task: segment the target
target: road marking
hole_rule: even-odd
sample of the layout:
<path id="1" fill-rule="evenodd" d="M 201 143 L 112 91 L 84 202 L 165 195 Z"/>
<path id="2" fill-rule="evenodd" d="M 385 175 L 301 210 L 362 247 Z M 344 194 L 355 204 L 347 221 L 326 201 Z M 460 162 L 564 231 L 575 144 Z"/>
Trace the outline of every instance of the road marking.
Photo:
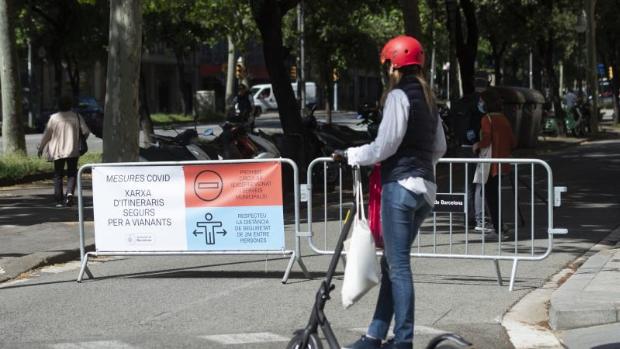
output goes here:
<path id="1" fill-rule="evenodd" d="M 137 347 L 118 341 L 114 340 L 112 341 L 93 341 L 89 342 L 69 343 L 59 343 L 51 345 L 51 348 L 56 349 L 136 349 Z"/>
<path id="2" fill-rule="evenodd" d="M 443 330 L 431 327 L 415 325 L 414 328 L 414 334 L 417 335 L 436 335 L 448 333 L 448 332 Z M 365 334 L 367 330 L 367 328 L 352 328 L 348 331 L 355 332 Z M 392 333 L 391 331 L 388 333 Z"/>
<path id="3" fill-rule="evenodd" d="M 206 339 L 212 341 L 225 345 L 246 344 L 258 343 L 273 342 L 278 342 L 289 341 L 290 338 L 268 332 L 261 332 L 257 333 L 251 333 L 229 334 L 216 335 L 200 336 L 200 338 Z"/>

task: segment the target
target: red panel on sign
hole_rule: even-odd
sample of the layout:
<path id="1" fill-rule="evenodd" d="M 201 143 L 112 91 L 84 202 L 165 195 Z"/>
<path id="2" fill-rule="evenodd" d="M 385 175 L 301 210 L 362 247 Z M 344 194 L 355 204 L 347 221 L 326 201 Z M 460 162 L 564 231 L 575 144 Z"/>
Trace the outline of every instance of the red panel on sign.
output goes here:
<path id="1" fill-rule="evenodd" d="M 186 207 L 220 207 L 243 206 L 274 206 L 283 204 L 282 193 L 281 162 L 262 162 L 260 163 L 251 163 L 200 165 L 184 165 L 185 187 L 185 197 Z"/>

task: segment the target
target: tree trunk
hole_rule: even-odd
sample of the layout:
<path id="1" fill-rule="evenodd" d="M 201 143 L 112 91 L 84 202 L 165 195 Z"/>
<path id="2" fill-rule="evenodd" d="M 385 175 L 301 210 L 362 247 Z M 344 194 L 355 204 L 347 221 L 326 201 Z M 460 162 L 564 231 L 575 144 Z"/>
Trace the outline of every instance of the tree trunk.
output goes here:
<path id="1" fill-rule="evenodd" d="M 14 22 L 15 13 L 13 13 L 14 5 L 13 0 L 0 0 L 0 61 L 1 69 L 0 73 L 2 104 L 2 126 L 3 154 L 17 154 L 26 155 L 26 150 L 25 139 L 22 118 L 21 89 L 19 80 Z"/>
<path id="2" fill-rule="evenodd" d="M 332 114 L 333 107 L 332 109 L 333 97 L 333 84 L 329 82 L 329 80 L 327 80 L 328 82 L 325 85 L 324 89 L 325 93 L 325 97 L 324 104 L 326 115 L 326 123 L 331 125 L 332 123 Z"/>
<path id="3" fill-rule="evenodd" d="M 186 89 L 187 82 L 185 78 L 185 71 L 184 56 L 182 52 L 175 52 L 176 60 L 176 64 L 178 76 L 178 93 L 181 110 L 184 115 L 189 115 L 190 113 L 188 106 L 187 100 L 188 100 L 187 96 L 188 92 Z"/>
<path id="4" fill-rule="evenodd" d="M 417 38 L 419 41 L 421 38 L 421 34 L 422 30 L 421 28 L 419 8 L 418 4 L 418 0 L 399 0 L 400 4 L 403 14 L 405 34 Z"/>
<path id="5" fill-rule="evenodd" d="M 500 49 L 496 40 L 490 38 L 490 42 L 492 50 L 492 55 L 494 67 L 495 81 L 496 86 L 502 85 L 503 80 L 502 67 L 502 62 L 504 53 L 507 46 L 507 42 L 503 42 Z"/>
<path id="6" fill-rule="evenodd" d="M 446 23 L 449 36 L 449 66 L 448 75 L 450 80 L 449 82 L 448 89 L 449 99 L 451 103 L 459 99 L 458 87 L 456 83 L 457 69 L 456 47 L 457 19 L 461 17 L 458 9 L 458 5 L 455 0 L 445 0 L 447 19 Z"/>
<path id="7" fill-rule="evenodd" d="M 596 0 L 587 0 L 585 3 L 586 11 L 588 19 L 587 22 L 587 51 L 588 55 L 587 59 L 588 67 L 588 79 L 589 91 L 592 97 L 590 117 L 590 132 L 595 135 L 598 133 L 599 115 L 598 99 L 599 87 L 597 68 L 596 41 L 596 18 L 595 14 Z"/>
<path id="8" fill-rule="evenodd" d="M 77 98 L 80 96 L 80 84 L 79 65 L 76 59 L 72 59 L 69 55 L 65 55 L 66 69 L 70 82 L 72 90 L 72 94 L 77 102 Z"/>
<path id="9" fill-rule="evenodd" d="M 54 104 L 58 102 L 63 93 L 63 69 L 61 61 L 61 58 L 53 55 L 54 77 L 53 85 L 54 91 L 54 98 L 55 96 Z M 53 105 L 53 109 L 57 107 L 57 105 Z"/>
<path id="10" fill-rule="evenodd" d="M 426 52 L 431 52 L 430 57 L 430 65 L 428 70 L 429 74 L 429 82 L 431 90 L 435 89 L 436 63 L 436 51 L 435 34 L 434 25 L 431 24 L 436 22 L 435 21 L 437 17 L 437 0 L 431 0 L 427 1 L 431 11 L 431 15 L 430 20 L 431 25 L 426 26 L 428 30 L 426 34 L 429 39 L 427 46 Z"/>
<path id="11" fill-rule="evenodd" d="M 543 62 L 543 69 L 549 85 L 549 97 L 553 104 L 556 117 L 561 120 L 563 120 L 565 116 L 562 107 L 560 97 L 558 93 L 559 89 L 559 82 L 555 72 L 555 68 L 553 62 L 553 53 L 555 49 L 553 39 L 544 39 L 539 42 L 539 48 L 540 46 Z M 560 122 L 560 127 L 563 131 L 565 133 L 564 123 Z M 551 29 L 548 37 L 552 38 L 553 34 Z"/>
<path id="12" fill-rule="evenodd" d="M 475 77 L 475 62 L 477 53 L 479 36 L 477 22 L 475 14 L 475 5 L 469 0 L 460 0 L 460 6 L 466 19 L 467 37 L 467 41 L 463 37 L 460 11 L 457 11 L 456 22 L 456 44 L 457 56 L 459 61 L 461 84 L 464 96 L 475 92 L 474 75 Z"/>
<path id="13" fill-rule="evenodd" d="M 140 121 L 142 130 L 143 138 L 143 144 L 146 148 L 153 142 L 152 135 L 154 131 L 153 123 L 150 116 L 150 109 L 148 104 L 148 100 L 146 86 L 146 81 L 143 70 L 142 65 L 140 68 L 140 84 L 139 88 L 140 108 L 139 107 L 140 115 Z"/>
<path id="14" fill-rule="evenodd" d="M 139 136 L 139 113 L 138 100 L 141 52 L 142 12 L 142 1 L 110 0 L 110 16 L 109 37 L 105 108 L 103 145 L 103 162 L 111 162 L 134 161 L 138 160 Z"/>
<path id="15" fill-rule="evenodd" d="M 502 85 L 503 76 L 502 75 L 501 67 L 502 57 L 499 55 L 493 54 L 494 71 L 495 79 L 494 78 L 496 87 L 497 86 Z"/>
<path id="16" fill-rule="evenodd" d="M 620 77 L 617 75 L 619 72 L 616 65 L 612 63 L 612 69 L 613 77 L 611 83 L 611 88 L 613 99 L 614 116 L 613 123 L 615 124 L 619 122 L 620 118 L 620 102 L 618 98 L 618 94 L 620 90 Z"/>
<path id="17" fill-rule="evenodd" d="M 288 72 L 284 63 L 285 54 L 282 39 L 282 18 L 286 12 L 296 5 L 297 1 L 257 0 L 250 0 L 253 15 L 259 29 L 263 43 L 263 50 L 266 67 L 270 77 L 273 89 L 278 105 L 279 117 L 284 134 L 302 134 L 304 130 L 301 116 L 291 84 Z"/>
<path id="18" fill-rule="evenodd" d="M 228 45 L 228 49 L 227 70 L 226 79 L 225 102 L 225 110 L 227 111 L 231 109 L 234 96 L 234 82 L 235 60 L 235 48 L 233 40 L 231 35 L 227 36 Z"/>

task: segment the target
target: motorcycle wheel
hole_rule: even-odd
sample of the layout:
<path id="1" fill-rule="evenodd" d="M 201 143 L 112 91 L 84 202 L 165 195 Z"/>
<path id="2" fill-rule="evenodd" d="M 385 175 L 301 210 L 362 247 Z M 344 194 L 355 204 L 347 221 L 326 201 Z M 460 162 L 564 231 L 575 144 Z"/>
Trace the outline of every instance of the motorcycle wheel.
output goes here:
<path id="1" fill-rule="evenodd" d="M 286 347 L 286 349 L 323 349 L 322 344 L 318 337 L 316 333 L 309 334 L 309 339 L 306 348 L 301 348 L 301 344 L 304 335 L 302 330 L 296 331 L 296 333 L 292 339 L 289 342 Z"/>

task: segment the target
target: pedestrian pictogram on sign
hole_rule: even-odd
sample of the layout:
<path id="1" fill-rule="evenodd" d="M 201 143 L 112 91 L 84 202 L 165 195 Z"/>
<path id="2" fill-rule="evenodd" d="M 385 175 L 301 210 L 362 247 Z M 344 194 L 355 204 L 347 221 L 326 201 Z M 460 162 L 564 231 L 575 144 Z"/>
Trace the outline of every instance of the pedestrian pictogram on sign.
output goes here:
<path id="1" fill-rule="evenodd" d="M 208 245 L 213 245 L 216 243 L 215 238 L 216 234 L 220 234 L 225 237 L 227 233 L 226 229 L 216 230 L 216 228 L 221 228 L 223 224 L 221 221 L 213 221 L 213 215 L 210 213 L 205 213 L 205 221 L 200 221 L 196 223 L 196 227 L 201 229 L 194 229 L 193 235 L 197 237 L 200 233 L 205 235 L 205 243 Z"/>

